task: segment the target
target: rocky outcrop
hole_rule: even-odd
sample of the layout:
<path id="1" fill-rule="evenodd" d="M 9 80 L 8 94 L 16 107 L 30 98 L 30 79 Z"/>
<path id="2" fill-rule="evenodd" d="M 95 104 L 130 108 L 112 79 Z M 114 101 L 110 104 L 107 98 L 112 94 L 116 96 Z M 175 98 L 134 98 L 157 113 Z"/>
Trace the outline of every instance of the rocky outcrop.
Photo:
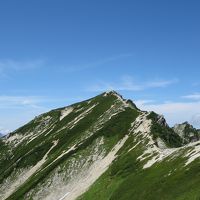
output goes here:
<path id="1" fill-rule="evenodd" d="M 184 143 L 186 144 L 191 142 L 195 142 L 199 140 L 200 138 L 200 131 L 196 129 L 190 124 L 187 122 L 185 122 L 181 124 L 176 124 L 173 128 L 173 129 L 175 132 L 176 133 L 182 138 L 183 142 Z"/>

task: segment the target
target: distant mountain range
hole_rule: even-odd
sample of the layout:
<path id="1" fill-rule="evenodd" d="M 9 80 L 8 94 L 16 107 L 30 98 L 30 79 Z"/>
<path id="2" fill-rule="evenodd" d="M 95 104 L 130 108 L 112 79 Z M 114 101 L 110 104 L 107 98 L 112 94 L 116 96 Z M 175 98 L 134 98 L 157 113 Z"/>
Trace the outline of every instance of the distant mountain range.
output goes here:
<path id="1" fill-rule="evenodd" d="M 200 131 L 196 129 L 188 123 L 178 124 L 173 127 L 169 127 L 164 117 L 153 112 L 142 111 L 130 100 L 126 100 L 119 94 L 114 91 L 106 92 L 88 100 L 65 107 L 56 109 L 43 114 L 37 117 L 22 127 L 0 139 L 0 200 L 6 200 L 110 200 L 195 200 L 200 199 Z"/>

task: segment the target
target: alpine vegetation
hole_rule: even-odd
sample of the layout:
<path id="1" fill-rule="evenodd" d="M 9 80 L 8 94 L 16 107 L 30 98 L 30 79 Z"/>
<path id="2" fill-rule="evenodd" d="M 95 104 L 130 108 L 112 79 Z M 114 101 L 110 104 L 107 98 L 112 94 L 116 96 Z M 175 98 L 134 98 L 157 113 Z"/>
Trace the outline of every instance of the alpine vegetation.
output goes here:
<path id="1" fill-rule="evenodd" d="M 43 114 L 37 117 L 22 127 L 4 137 L 0 138 L 0 200 L 106 200 L 191 200 L 200 199 L 200 173 L 199 169 L 200 161 L 200 131 L 196 129 L 186 122 L 182 124 L 177 124 L 173 128 L 169 127 L 164 117 L 152 112 L 141 111 L 131 100 L 126 100 L 119 94 L 114 91 L 109 91 L 88 100 L 65 107 L 56 109 Z"/>

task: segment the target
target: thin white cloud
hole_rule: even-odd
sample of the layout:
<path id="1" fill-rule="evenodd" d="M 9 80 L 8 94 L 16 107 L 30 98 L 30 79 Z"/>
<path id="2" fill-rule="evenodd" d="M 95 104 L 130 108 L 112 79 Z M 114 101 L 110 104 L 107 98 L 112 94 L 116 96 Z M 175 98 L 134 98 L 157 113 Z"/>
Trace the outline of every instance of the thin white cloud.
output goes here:
<path id="1" fill-rule="evenodd" d="M 148 82 L 146 85 L 148 87 L 155 87 L 153 88 L 160 87 L 166 87 L 170 85 L 178 82 L 178 79 L 174 79 L 170 80 L 160 80 Z"/>
<path id="2" fill-rule="evenodd" d="M 134 103 L 139 107 L 137 108 L 142 108 L 144 105 L 151 104 L 156 101 L 152 100 L 140 99 L 139 99 L 140 100 L 135 100 Z"/>
<path id="3" fill-rule="evenodd" d="M 21 61 L 9 59 L 7 60 L 0 60 L 0 74 L 1 76 L 5 76 L 6 77 L 8 72 L 11 71 L 17 71 L 32 70 L 37 68 L 41 68 L 43 65 L 44 67 L 45 61 L 40 59 L 38 60 L 33 60 Z"/>
<path id="4" fill-rule="evenodd" d="M 0 134 L 5 135 L 9 133 L 11 131 L 8 129 L 3 128 L 5 127 L 0 126 Z"/>
<path id="5" fill-rule="evenodd" d="M 84 64 L 80 65 L 68 66 L 64 66 L 65 71 L 75 72 L 76 71 L 80 71 L 92 68 L 95 68 L 111 62 L 118 61 L 116 60 L 127 58 L 132 56 L 132 54 L 131 53 L 128 53 L 124 54 L 120 54 L 115 56 L 111 56 L 106 58 L 103 58 L 103 59 L 92 62 L 91 62 Z"/>
<path id="6" fill-rule="evenodd" d="M 200 112 L 195 114 L 194 114 L 191 119 L 191 123 L 195 126 L 199 128 L 200 128 Z"/>
<path id="7" fill-rule="evenodd" d="M 97 84 L 93 84 L 87 88 L 88 91 L 99 92 L 110 90 L 125 91 L 140 91 L 152 88 L 163 88 L 168 86 L 172 84 L 174 84 L 178 82 L 178 79 L 166 80 L 154 80 L 146 82 L 138 82 L 134 81 L 132 77 L 128 76 L 123 76 L 120 82 L 119 80 L 119 83 L 117 83 L 101 82 Z"/>
<path id="8" fill-rule="evenodd" d="M 196 81 L 197 82 L 193 82 L 192 85 L 192 86 L 197 87 L 200 85 L 200 82 Z"/>
<path id="9" fill-rule="evenodd" d="M 49 109 L 43 106 L 44 102 L 47 102 L 47 99 L 43 97 L 37 96 L 13 96 L 1 95 L 0 98 L 0 114 L 1 112 L 0 119 L 0 132 L 4 134 L 14 130 L 19 127 L 31 120 L 36 116 L 42 113 L 47 111 Z"/>
<path id="10" fill-rule="evenodd" d="M 193 94 L 182 96 L 182 98 L 193 100 L 200 100 L 200 93 L 195 93 Z"/>
<path id="11" fill-rule="evenodd" d="M 1 95 L 0 98 L 0 108 L 15 107 L 23 107 L 27 106 L 35 108 L 39 107 L 39 105 L 38 104 L 44 101 L 45 101 L 44 97 L 34 96 L 11 96 Z"/>

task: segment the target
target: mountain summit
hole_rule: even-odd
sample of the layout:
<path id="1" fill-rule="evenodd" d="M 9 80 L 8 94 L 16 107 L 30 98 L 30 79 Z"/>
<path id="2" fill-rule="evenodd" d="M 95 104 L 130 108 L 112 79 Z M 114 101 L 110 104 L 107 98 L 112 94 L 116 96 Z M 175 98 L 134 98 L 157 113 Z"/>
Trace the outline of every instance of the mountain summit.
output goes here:
<path id="1" fill-rule="evenodd" d="M 169 127 L 164 117 L 152 112 L 141 111 L 131 100 L 125 100 L 121 95 L 114 91 L 109 91 L 88 100 L 65 107 L 53 110 L 38 116 L 27 124 L 6 136 L 0 139 L 0 200 L 92 200 L 96 199 L 101 200 L 164 200 L 199 199 L 200 195 L 199 184 L 200 186 L 199 168 L 200 144 L 199 137 L 191 138 L 191 134 L 185 134 L 186 130 L 185 125 L 177 125 L 173 128 Z"/>

